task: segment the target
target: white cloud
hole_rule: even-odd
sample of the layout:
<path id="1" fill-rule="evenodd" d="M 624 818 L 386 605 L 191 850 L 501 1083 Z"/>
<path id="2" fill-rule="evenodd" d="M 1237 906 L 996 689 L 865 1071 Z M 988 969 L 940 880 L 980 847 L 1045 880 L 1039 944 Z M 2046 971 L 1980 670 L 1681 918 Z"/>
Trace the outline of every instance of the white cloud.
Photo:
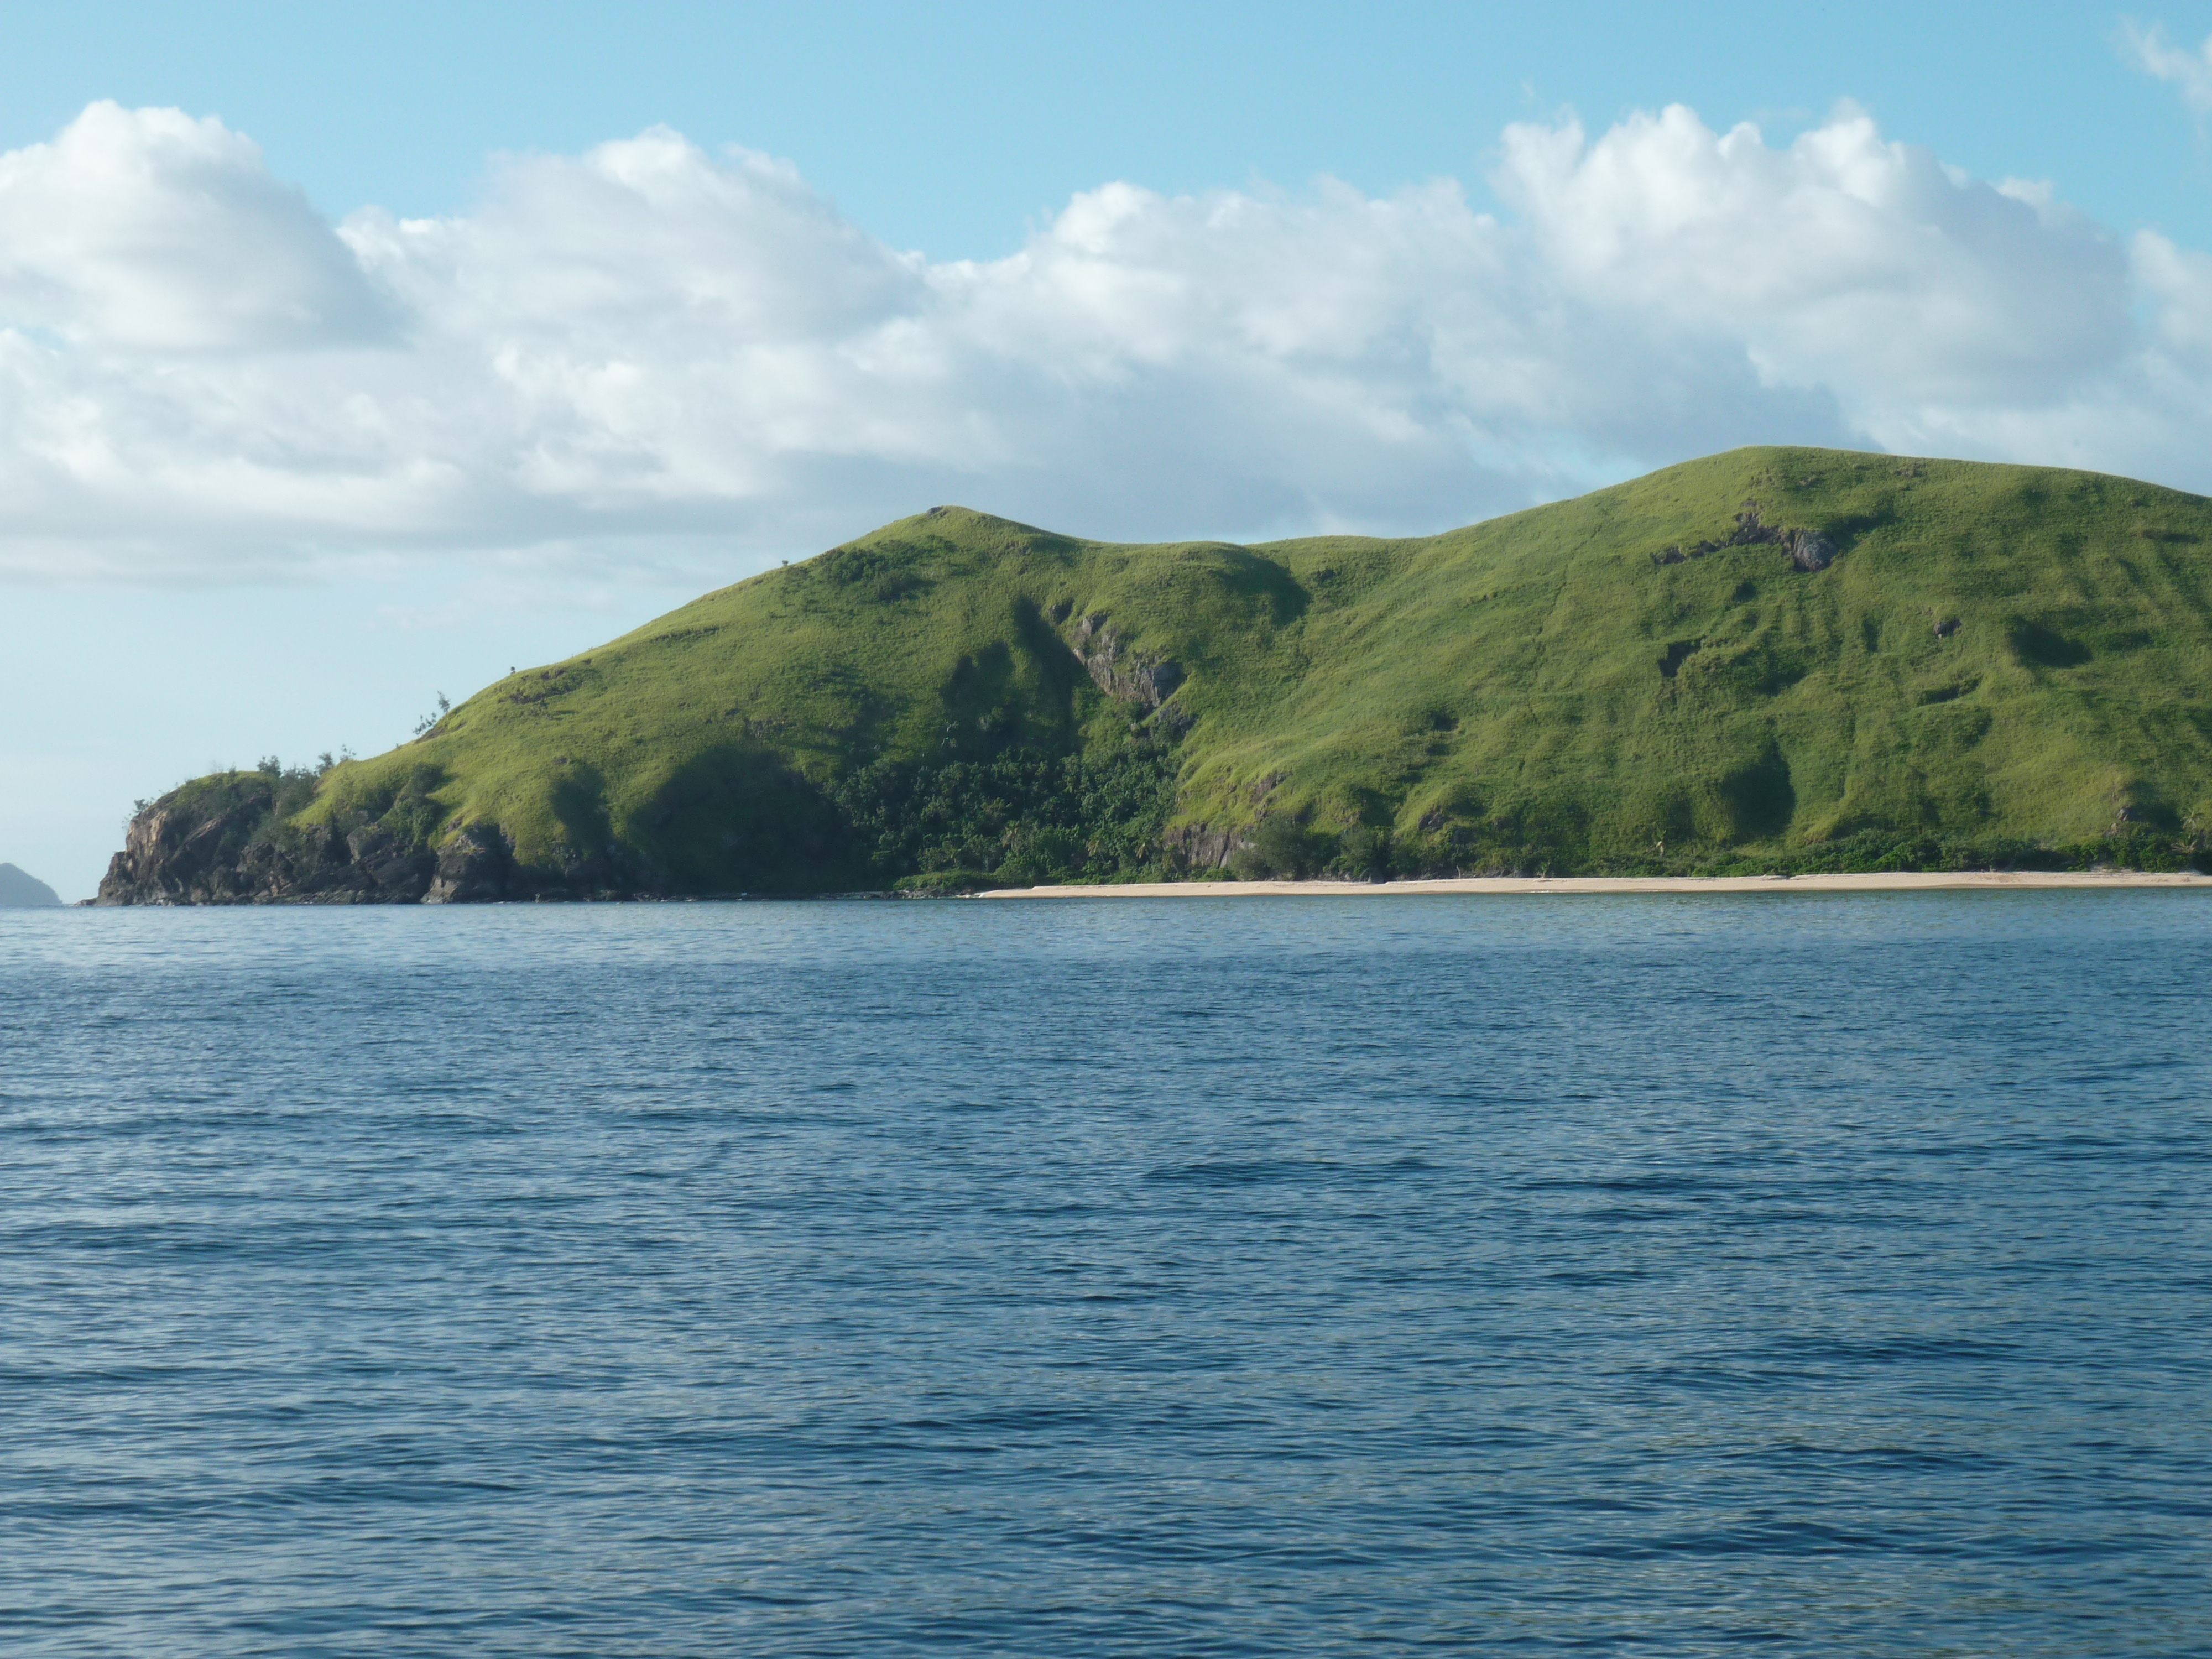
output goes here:
<path id="1" fill-rule="evenodd" d="M 2142 71 L 2175 86 L 2190 108 L 2200 116 L 2212 115 L 2212 36 L 2194 52 L 2172 45 L 2157 24 L 2146 28 L 2130 20 L 2123 23 L 2123 38 L 2128 54 Z"/>
<path id="2" fill-rule="evenodd" d="M 742 151 L 712 156 L 664 129 L 573 156 L 507 157 L 467 216 L 417 222 L 364 209 L 332 230 L 219 122 L 95 105 L 50 143 L 0 155 L 0 570 L 200 580 L 465 550 L 608 572 L 807 549 L 946 499 L 1103 536 L 1440 527 L 1737 442 L 1801 440 L 2088 464 L 2212 488 L 2199 433 L 2212 396 L 2212 261 L 2150 235 L 2124 244 L 2034 183 L 1969 179 L 1850 108 L 1781 148 L 1747 125 L 1718 134 L 1680 106 L 1591 136 L 1576 123 L 1508 129 L 1492 182 L 1509 216 L 1483 213 L 1449 180 L 1372 198 L 1326 179 L 1304 194 L 1163 197 L 1122 183 L 1082 193 L 1008 259 L 935 264 L 886 248 L 847 222 L 788 165 Z"/>
<path id="3" fill-rule="evenodd" d="M 2125 254 L 2094 226 L 2031 185 L 1994 186 L 1954 177 L 1926 152 L 1882 141 L 1870 118 L 1849 107 L 1785 149 L 1771 149 L 1749 125 L 1717 136 L 1680 106 L 1655 117 L 1637 115 L 1589 144 L 1579 127 L 1509 129 L 1501 185 L 1534 230 L 1549 267 L 1613 314 L 1695 334 L 1717 351 L 1744 350 L 1768 382 L 1827 388 L 1860 429 L 1873 430 L 1898 406 L 2018 402 L 2108 364 L 2126 343 L 2129 295 Z"/>
<path id="4" fill-rule="evenodd" d="M 176 352 L 264 350 L 376 336 L 388 325 L 384 309 L 357 264 L 298 192 L 268 174 L 257 146 L 212 119 L 195 120 L 173 110 L 129 111 L 103 101 L 91 106 L 53 142 L 0 155 L 0 308 L 12 324 L 51 328 L 74 342 Z"/>

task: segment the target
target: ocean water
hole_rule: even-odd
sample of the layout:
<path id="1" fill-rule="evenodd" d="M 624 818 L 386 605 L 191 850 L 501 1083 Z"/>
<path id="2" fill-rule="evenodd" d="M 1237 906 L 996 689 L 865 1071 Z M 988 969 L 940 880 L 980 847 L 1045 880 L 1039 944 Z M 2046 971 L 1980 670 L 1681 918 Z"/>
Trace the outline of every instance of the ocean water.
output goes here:
<path id="1" fill-rule="evenodd" d="M 0 915 L 0 1649 L 13 1656 L 1632 1654 L 2201 1655 L 2212 1650 L 2212 905 L 2198 894 L 2142 892 L 81 912 Z"/>

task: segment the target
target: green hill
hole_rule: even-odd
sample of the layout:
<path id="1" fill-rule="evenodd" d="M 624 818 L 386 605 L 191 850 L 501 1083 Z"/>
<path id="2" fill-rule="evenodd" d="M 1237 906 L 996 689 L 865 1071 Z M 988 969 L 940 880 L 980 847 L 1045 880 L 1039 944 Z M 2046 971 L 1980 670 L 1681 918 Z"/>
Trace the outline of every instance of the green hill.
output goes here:
<path id="1" fill-rule="evenodd" d="M 102 891 L 108 898 L 447 897 L 800 890 L 1212 872 L 1647 871 L 2191 860 L 2212 818 L 2212 504 L 2201 497 L 2087 472 L 1762 447 L 1714 456 L 1572 500 L 1426 538 L 1317 538 L 1255 546 L 1100 544 L 945 507 L 707 596 L 597 650 L 484 689 L 413 744 L 315 775 L 272 770 L 199 780 L 147 809 Z"/>

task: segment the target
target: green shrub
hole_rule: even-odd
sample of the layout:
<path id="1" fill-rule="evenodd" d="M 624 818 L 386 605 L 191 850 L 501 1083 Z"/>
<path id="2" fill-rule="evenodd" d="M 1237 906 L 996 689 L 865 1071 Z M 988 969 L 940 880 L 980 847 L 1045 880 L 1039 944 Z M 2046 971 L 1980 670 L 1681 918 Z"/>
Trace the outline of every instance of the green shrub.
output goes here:
<path id="1" fill-rule="evenodd" d="M 1232 854 L 1229 866 L 1237 878 L 1246 880 L 1273 878 L 1303 879 L 1320 872 L 1340 855 L 1339 837 L 1326 830 L 1309 826 L 1285 813 L 1263 819 L 1255 830 L 1251 843 Z"/>
<path id="2" fill-rule="evenodd" d="M 975 871 L 929 872 L 900 878 L 893 884 L 893 890 L 907 896 L 929 897 L 957 896 L 979 890 L 995 884 L 993 878 Z"/>
<path id="3" fill-rule="evenodd" d="M 1393 852 L 1392 839 L 1388 830 L 1358 823 L 1338 836 L 1335 854 L 1329 866 L 1331 872 L 1355 880 L 1382 879 L 1390 872 Z"/>

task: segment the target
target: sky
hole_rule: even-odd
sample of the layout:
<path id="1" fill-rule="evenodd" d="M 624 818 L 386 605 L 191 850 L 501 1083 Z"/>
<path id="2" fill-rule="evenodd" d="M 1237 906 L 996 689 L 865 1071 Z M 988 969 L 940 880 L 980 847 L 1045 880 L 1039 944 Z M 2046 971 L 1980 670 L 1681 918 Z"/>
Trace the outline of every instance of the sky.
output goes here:
<path id="1" fill-rule="evenodd" d="M 2130 13 L 2091 5 L 1012 5 L 106 4 L 0 7 L 0 854 L 76 898 L 89 896 L 135 803 L 212 768 L 389 747 L 435 700 L 605 641 L 700 592 L 945 501 L 1108 539 L 1435 532 L 1741 443 L 1788 441 L 2097 468 L 2212 492 L 2212 3 Z"/>

